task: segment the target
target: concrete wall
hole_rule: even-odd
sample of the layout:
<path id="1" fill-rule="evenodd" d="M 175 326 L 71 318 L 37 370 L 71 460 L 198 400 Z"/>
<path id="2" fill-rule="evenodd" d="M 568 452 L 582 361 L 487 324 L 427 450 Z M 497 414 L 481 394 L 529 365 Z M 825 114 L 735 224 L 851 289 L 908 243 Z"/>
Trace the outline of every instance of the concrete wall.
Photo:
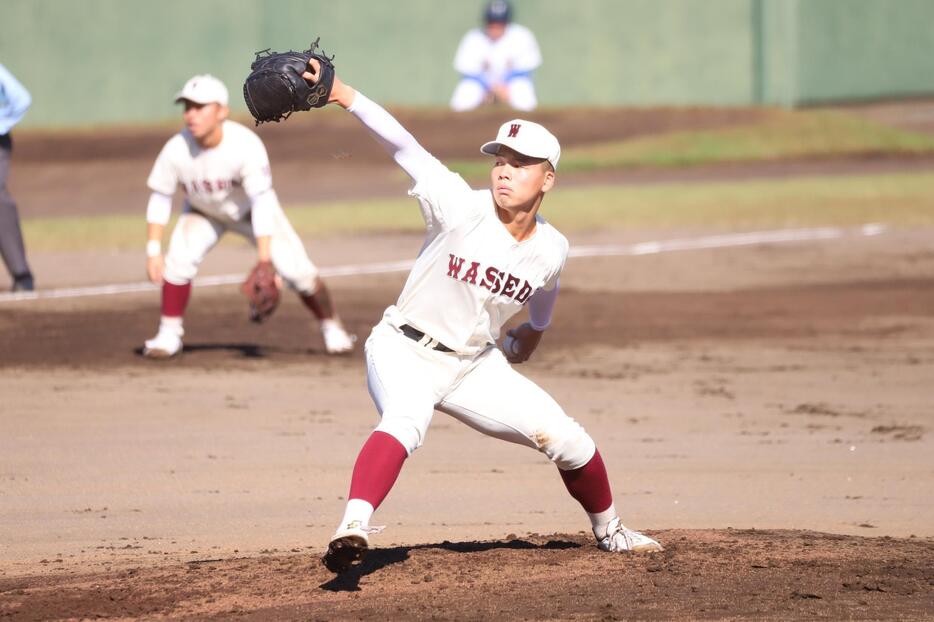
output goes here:
<path id="1" fill-rule="evenodd" d="M 210 71 L 224 80 L 231 89 L 233 108 L 243 112 L 241 85 L 256 49 L 302 48 L 319 33 L 325 50 L 334 54 L 340 75 L 386 104 L 445 105 L 457 79 L 450 64 L 463 31 L 479 23 L 482 0 L 159 0 L 1 0 L 0 60 L 33 92 L 34 105 L 23 124 L 35 126 L 87 126 L 106 123 L 147 123 L 175 118 L 172 96 L 191 74 Z M 782 104 L 934 92 L 934 0 L 581 0 L 514 0 L 517 20 L 536 32 L 546 61 L 535 76 L 542 105 L 711 105 Z"/>
<path id="2" fill-rule="evenodd" d="M 934 2 L 927 0 L 797 0 L 798 20 L 797 55 L 799 60 L 797 102 L 874 98 L 881 94 L 889 96 L 926 94 L 934 92 Z"/>

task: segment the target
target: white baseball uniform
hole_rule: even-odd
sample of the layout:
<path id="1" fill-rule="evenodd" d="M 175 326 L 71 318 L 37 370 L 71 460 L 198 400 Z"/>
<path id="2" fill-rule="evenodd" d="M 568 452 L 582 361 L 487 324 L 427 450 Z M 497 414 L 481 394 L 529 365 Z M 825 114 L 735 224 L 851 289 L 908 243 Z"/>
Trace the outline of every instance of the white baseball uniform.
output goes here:
<path id="1" fill-rule="evenodd" d="M 463 77 L 455 88 L 450 104 L 453 109 L 459 111 L 472 109 L 482 104 L 492 85 L 501 83 L 507 85 L 509 90 L 510 106 L 520 110 L 532 110 L 538 105 L 531 74 L 542 62 L 540 50 L 533 33 L 521 24 L 509 23 L 501 37 L 494 41 L 480 28 L 472 29 L 462 38 L 455 56 L 454 67 Z"/>
<path id="2" fill-rule="evenodd" d="M 273 189 L 268 156 L 262 141 L 253 131 L 238 123 L 226 119 L 223 123 L 223 138 L 215 148 L 203 149 L 186 128 L 169 139 L 158 156 L 146 184 L 153 192 L 147 211 L 147 222 L 165 225 L 170 217 L 171 197 L 180 185 L 185 193 L 184 209 L 172 234 L 165 262 L 164 280 L 176 285 L 185 285 L 193 279 L 203 258 L 228 229 L 238 233 L 254 243 L 256 236 L 271 235 L 271 259 L 277 271 L 288 285 L 303 294 L 314 293 L 318 271 L 309 258 L 300 239 L 287 219 Z"/>
<path id="3" fill-rule="evenodd" d="M 538 298 L 551 305 L 569 247 L 566 238 L 539 216 L 533 236 L 519 243 L 497 218 L 491 191 L 474 191 L 461 178 L 428 153 L 390 114 L 358 92 L 349 110 L 372 132 L 416 183 L 409 194 L 418 200 L 427 228 L 426 240 L 397 302 L 388 308 L 366 342 L 368 386 L 382 418 L 376 429 L 394 436 L 410 453 L 422 444 L 435 409 L 439 410 L 488 435 L 539 449 L 565 471 L 582 467 L 594 456 L 595 446 L 588 434 L 542 389 L 513 369 L 495 344 L 504 322 Z"/>

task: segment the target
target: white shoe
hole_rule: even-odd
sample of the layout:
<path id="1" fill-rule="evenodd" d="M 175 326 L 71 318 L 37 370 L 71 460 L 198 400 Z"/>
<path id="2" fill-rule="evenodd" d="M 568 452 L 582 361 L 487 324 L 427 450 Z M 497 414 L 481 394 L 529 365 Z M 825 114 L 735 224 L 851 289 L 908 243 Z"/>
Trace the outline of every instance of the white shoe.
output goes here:
<path id="1" fill-rule="evenodd" d="M 337 319 L 321 320 L 320 327 L 327 353 L 332 354 L 344 354 L 353 352 L 356 336 L 348 333 Z"/>
<path id="2" fill-rule="evenodd" d="M 143 355 L 149 358 L 154 358 L 159 359 L 172 357 L 178 354 L 182 349 L 182 341 L 180 336 L 174 331 L 161 327 L 158 333 L 154 338 L 145 341 L 143 351 Z"/>
<path id="3" fill-rule="evenodd" d="M 607 534 L 603 539 L 598 538 L 598 548 L 603 551 L 612 552 L 622 552 L 627 551 L 645 553 L 664 551 L 663 547 L 655 540 L 639 532 L 626 528 L 620 521 L 619 517 L 615 517 L 609 524 L 607 528 Z"/>
<path id="4" fill-rule="evenodd" d="M 357 562 L 361 561 L 368 549 L 369 545 L 368 534 L 381 532 L 383 527 L 374 527 L 364 526 L 359 520 L 354 520 L 336 532 L 329 543 L 327 551 L 321 560 L 328 570 L 335 573 L 342 573 L 349 569 Z"/>

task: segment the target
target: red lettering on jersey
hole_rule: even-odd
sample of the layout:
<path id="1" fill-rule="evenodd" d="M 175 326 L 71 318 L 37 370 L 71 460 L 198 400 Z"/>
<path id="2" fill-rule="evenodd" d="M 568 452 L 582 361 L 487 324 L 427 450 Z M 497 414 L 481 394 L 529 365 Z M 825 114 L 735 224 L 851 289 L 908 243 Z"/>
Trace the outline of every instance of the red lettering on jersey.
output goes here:
<path id="1" fill-rule="evenodd" d="M 476 285 L 476 279 L 478 274 L 479 262 L 471 262 L 471 265 L 469 269 L 461 280 Z"/>
<path id="2" fill-rule="evenodd" d="M 493 277 L 491 280 L 493 284 L 493 288 L 491 290 L 491 294 L 496 294 L 499 292 L 502 285 L 502 279 L 505 273 L 503 271 L 499 271 L 494 268 L 490 269 L 495 271 Z M 487 273 L 489 276 L 489 269 Z"/>
<path id="3" fill-rule="evenodd" d="M 531 296 L 533 292 L 533 285 L 528 281 L 499 270 L 493 266 L 488 266 L 484 272 L 484 276 L 478 285 L 488 290 L 493 294 L 498 294 L 511 298 L 515 296 L 515 301 L 523 305 Z M 471 262 L 470 267 L 460 280 L 476 285 L 476 281 L 480 264 L 479 262 Z M 449 275 L 457 279 L 464 260 L 449 254 Z M 519 283 L 524 283 L 517 293 L 516 289 Z M 460 262 L 455 262 L 456 258 Z"/>
<path id="4" fill-rule="evenodd" d="M 532 294 L 532 288 L 531 284 L 527 281 L 525 281 L 522 287 L 517 294 L 515 298 L 515 301 L 521 304 L 524 304 Z"/>
<path id="5" fill-rule="evenodd" d="M 459 277 L 459 273 L 461 269 L 465 259 L 457 257 L 452 254 L 449 254 L 449 265 L 448 276 L 455 278 L 455 279 Z"/>
<path id="6" fill-rule="evenodd" d="M 507 278 L 504 286 L 502 291 L 502 295 L 512 297 L 515 292 L 515 286 L 519 284 L 519 279 L 511 274 L 509 274 Z"/>
<path id="7" fill-rule="evenodd" d="M 517 137 L 521 124 L 512 124 L 511 123 L 509 132 L 507 137 L 511 138 L 513 137 Z"/>
<path id="8" fill-rule="evenodd" d="M 485 278 L 481 281 L 480 286 L 485 288 L 489 290 L 492 286 L 496 277 L 496 270 L 493 266 L 486 268 L 485 274 Z"/>
<path id="9" fill-rule="evenodd" d="M 212 192 L 212 186 L 211 182 L 207 180 L 202 180 L 202 185 L 205 191 L 209 193 Z"/>

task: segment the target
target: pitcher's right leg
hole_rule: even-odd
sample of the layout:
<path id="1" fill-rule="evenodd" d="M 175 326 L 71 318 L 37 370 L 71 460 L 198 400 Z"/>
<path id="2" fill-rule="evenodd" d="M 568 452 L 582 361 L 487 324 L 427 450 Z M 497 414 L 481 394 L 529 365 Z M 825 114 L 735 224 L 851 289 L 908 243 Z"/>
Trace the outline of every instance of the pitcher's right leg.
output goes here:
<path id="1" fill-rule="evenodd" d="M 370 519 L 396 482 L 406 458 L 422 444 L 433 414 L 434 408 L 446 383 L 456 375 L 456 359 L 445 360 L 446 355 L 423 347 L 404 336 L 384 321 L 374 329 L 366 344 L 366 354 L 369 390 L 380 415 L 380 422 L 364 444 L 356 459 L 344 514 L 322 560 L 325 566 L 333 572 L 343 572 L 362 559 L 369 546 L 369 535 L 382 529 L 370 526 Z"/>

